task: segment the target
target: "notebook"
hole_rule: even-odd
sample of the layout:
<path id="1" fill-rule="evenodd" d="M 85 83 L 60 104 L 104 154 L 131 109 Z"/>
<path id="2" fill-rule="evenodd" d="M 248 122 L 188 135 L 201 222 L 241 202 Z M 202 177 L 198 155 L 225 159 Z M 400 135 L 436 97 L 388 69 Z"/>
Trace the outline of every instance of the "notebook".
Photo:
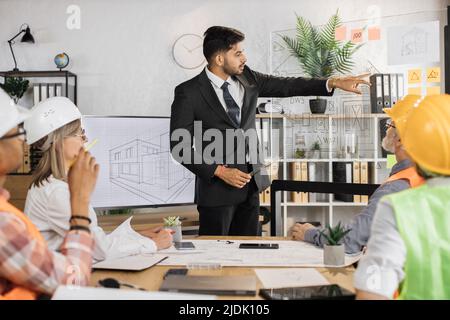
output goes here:
<path id="1" fill-rule="evenodd" d="M 106 260 L 93 264 L 93 269 L 123 270 L 130 271 L 138 271 L 146 269 L 151 267 L 166 259 L 169 256 L 157 255 L 135 255 L 117 259 L 112 259 Z"/>
<path id="2" fill-rule="evenodd" d="M 240 295 L 249 296 L 256 295 L 257 288 L 256 287 L 257 282 L 255 276 L 193 276 L 173 275 L 167 277 L 163 282 L 159 290 L 161 291 L 208 294 L 221 295 Z"/>

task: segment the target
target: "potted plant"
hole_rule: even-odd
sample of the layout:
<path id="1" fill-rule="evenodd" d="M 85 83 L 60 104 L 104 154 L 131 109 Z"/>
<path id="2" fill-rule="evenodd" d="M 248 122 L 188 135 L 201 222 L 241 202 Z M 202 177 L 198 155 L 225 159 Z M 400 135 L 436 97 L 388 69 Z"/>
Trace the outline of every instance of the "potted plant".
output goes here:
<path id="1" fill-rule="evenodd" d="M 325 230 L 320 232 L 321 236 L 323 236 L 326 240 L 327 244 L 324 244 L 324 265 L 339 266 L 344 265 L 345 261 L 345 247 L 342 243 L 342 239 L 352 230 L 350 229 L 345 230 L 340 221 L 335 227 L 327 226 Z"/>
<path id="2" fill-rule="evenodd" d="M 305 158 L 306 152 L 304 149 L 297 148 L 295 152 L 295 158 L 300 159 L 301 159 Z"/>
<path id="3" fill-rule="evenodd" d="M 314 26 L 308 21 L 297 15 L 297 24 L 296 26 L 297 34 L 295 38 L 291 38 L 287 36 L 282 36 L 283 41 L 285 42 L 292 55 L 297 58 L 305 74 L 314 78 L 329 78 L 339 73 L 347 73 L 351 71 L 354 64 L 351 57 L 363 44 L 357 45 L 350 41 L 343 43 L 335 38 L 336 29 L 342 25 L 338 12 L 332 15 L 324 27 L 320 29 Z M 318 98 L 310 101 L 310 108 L 312 113 L 325 113 L 326 110 L 327 100 Z"/>
<path id="4" fill-rule="evenodd" d="M 317 140 L 312 146 L 311 148 L 312 156 L 313 159 L 320 159 L 321 157 L 321 153 L 320 155 L 321 149 L 320 144 Z"/>
<path id="5" fill-rule="evenodd" d="M 175 232 L 173 235 L 173 241 L 176 242 L 180 242 L 182 239 L 182 233 L 180 217 L 178 216 L 168 216 L 163 219 L 164 221 L 164 228 L 173 230 Z"/>
<path id="6" fill-rule="evenodd" d="M 0 83 L 0 87 L 6 91 L 14 101 L 17 104 L 27 90 L 29 86 L 29 81 L 24 79 L 20 77 L 9 77 L 5 79 L 5 83 L 3 84 Z"/>

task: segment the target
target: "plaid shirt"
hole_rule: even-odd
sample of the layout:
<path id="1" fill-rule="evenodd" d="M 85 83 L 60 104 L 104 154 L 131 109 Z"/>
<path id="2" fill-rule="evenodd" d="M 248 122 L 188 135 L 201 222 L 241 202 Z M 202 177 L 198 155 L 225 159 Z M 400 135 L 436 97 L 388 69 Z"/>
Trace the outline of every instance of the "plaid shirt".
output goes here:
<path id="1" fill-rule="evenodd" d="M 92 260 L 93 237 L 85 231 L 72 231 L 68 232 L 63 243 L 60 248 L 60 253 L 49 250 L 46 244 L 36 240 L 29 235 L 23 222 L 13 214 L 6 212 L 0 212 L 0 294 L 4 294 L 16 286 L 22 286 L 37 292 L 51 295 L 60 284 L 87 285 L 90 277 Z M 0 188 L 0 196 L 5 196 L 6 192 Z"/>

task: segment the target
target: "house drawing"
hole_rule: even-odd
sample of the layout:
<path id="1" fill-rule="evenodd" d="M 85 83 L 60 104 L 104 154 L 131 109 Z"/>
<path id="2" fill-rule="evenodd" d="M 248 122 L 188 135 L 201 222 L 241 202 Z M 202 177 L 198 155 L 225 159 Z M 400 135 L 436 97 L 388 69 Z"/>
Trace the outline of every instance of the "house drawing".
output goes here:
<path id="1" fill-rule="evenodd" d="M 427 46 L 428 34 L 420 28 L 415 27 L 401 37 L 402 41 L 401 48 L 401 56 L 422 55 L 427 54 Z"/>
<path id="2" fill-rule="evenodd" d="M 136 138 L 109 150 L 110 171 L 109 176 L 110 182 L 122 188 L 127 191 L 156 204 L 176 202 L 176 198 L 184 192 L 195 179 L 193 174 L 172 159 L 169 148 L 169 133 L 165 132 L 149 139 Z"/>

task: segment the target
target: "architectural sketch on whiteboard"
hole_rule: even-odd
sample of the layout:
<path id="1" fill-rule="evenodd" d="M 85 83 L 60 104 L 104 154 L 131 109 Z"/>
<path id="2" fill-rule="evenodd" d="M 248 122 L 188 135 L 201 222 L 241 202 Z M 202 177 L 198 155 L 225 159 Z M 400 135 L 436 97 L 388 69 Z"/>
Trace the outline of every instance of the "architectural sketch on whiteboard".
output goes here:
<path id="1" fill-rule="evenodd" d="M 109 117 L 95 116 L 83 118 L 83 124 L 89 139 L 98 139 L 98 143 L 90 151 L 95 157 L 100 166 L 100 172 L 95 191 L 91 201 L 94 208 L 105 208 L 172 205 L 194 203 L 195 175 L 171 158 L 170 147 L 169 130 L 170 118 L 132 117 Z"/>
<path id="2" fill-rule="evenodd" d="M 413 28 L 413 29 L 402 36 L 402 40 L 401 55 L 404 56 L 419 55 L 427 53 L 427 43 L 428 33 L 427 33 L 421 29 L 417 28 Z"/>
<path id="3" fill-rule="evenodd" d="M 154 143 L 138 139 L 134 139 L 124 144 L 115 147 L 109 151 L 110 161 L 110 182 L 153 203 L 169 203 L 187 188 L 194 178 L 191 174 L 180 165 L 174 163 L 171 159 L 170 150 L 164 146 L 169 134 L 167 131 L 155 139 L 160 143 Z M 154 137 L 149 141 L 155 141 Z"/>
<path id="4" fill-rule="evenodd" d="M 439 21 L 431 21 L 429 22 L 419 23 L 411 25 L 395 26 L 388 28 L 388 65 L 419 64 L 437 62 L 439 61 L 440 47 L 440 34 Z"/>

